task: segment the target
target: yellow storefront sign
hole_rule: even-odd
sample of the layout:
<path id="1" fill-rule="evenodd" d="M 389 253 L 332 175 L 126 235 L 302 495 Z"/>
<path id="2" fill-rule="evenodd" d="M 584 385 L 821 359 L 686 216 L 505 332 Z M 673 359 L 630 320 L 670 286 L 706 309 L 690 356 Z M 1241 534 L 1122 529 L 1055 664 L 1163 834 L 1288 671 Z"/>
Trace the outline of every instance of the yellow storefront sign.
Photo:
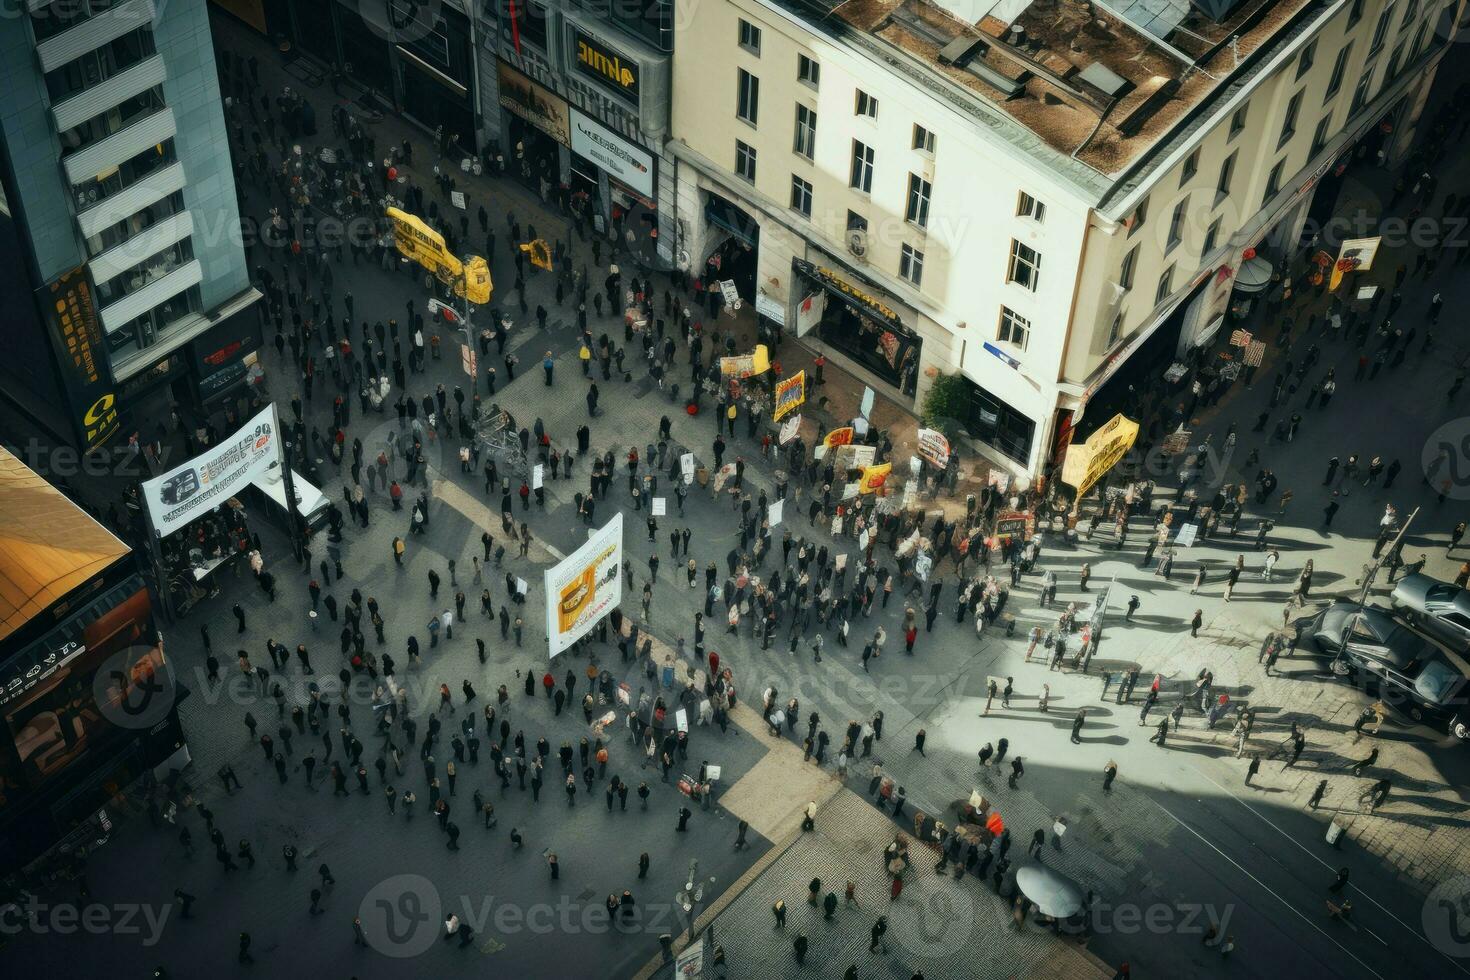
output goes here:
<path id="1" fill-rule="evenodd" d="M 1078 497 L 1084 496 L 1134 445 L 1139 429 L 1138 423 L 1118 414 L 1080 445 L 1069 446 L 1063 466 L 1061 481 L 1076 488 Z"/>

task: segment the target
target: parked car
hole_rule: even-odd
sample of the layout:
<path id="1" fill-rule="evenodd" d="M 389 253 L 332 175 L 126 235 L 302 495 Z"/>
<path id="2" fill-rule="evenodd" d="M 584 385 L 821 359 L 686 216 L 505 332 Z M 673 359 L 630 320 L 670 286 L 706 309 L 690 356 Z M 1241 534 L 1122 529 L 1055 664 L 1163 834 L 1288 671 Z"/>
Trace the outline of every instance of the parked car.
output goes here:
<path id="1" fill-rule="evenodd" d="M 1470 738 L 1470 666 L 1453 653 L 1440 649 L 1384 609 L 1338 599 L 1302 627 L 1298 642 L 1309 641 L 1316 650 L 1333 658 L 1330 668 L 1335 675 L 1358 677 L 1376 684 L 1379 694 L 1387 703 L 1404 711 L 1414 721 L 1452 733 L 1459 739 Z"/>
<path id="2" fill-rule="evenodd" d="M 1396 584 L 1391 595 L 1391 606 L 1408 622 L 1459 651 L 1470 650 L 1470 592 L 1452 584 L 1442 582 L 1422 574 L 1413 574 L 1405 577 Z"/>

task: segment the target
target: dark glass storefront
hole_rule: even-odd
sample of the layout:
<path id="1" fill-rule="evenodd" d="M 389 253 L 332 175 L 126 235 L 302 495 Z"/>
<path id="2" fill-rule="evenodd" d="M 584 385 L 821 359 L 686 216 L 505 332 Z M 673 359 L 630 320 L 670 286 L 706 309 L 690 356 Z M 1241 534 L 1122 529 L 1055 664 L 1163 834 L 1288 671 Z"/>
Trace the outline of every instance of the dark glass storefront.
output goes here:
<path id="1" fill-rule="evenodd" d="M 0 875 L 24 866 L 73 833 L 85 830 L 112 798 L 184 744 L 177 713 L 177 690 L 165 665 L 147 594 L 127 558 L 99 578 L 76 590 L 55 608 L 67 610 L 53 626 L 44 613 L 7 638 L 0 668 Z M 151 707 L 135 694 L 157 690 L 160 701 Z M 117 671 L 127 650 L 126 671 Z"/>
<path id="2" fill-rule="evenodd" d="M 708 224 L 730 235 L 715 247 L 706 262 L 706 276 L 721 280 L 732 280 L 740 297 L 748 303 L 753 303 L 756 295 L 756 272 L 760 227 L 745 211 L 711 192 L 707 197 L 704 214 Z"/>
<path id="3" fill-rule="evenodd" d="M 880 298 L 838 273 L 795 258 L 793 267 L 809 284 L 821 287 L 830 297 L 816 330 L 821 339 L 909 397 L 915 396 L 922 341 Z"/>
<path id="4" fill-rule="evenodd" d="M 1032 419 L 977 385 L 965 377 L 968 398 L 963 423 L 970 436 L 992 447 L 1005 456 L 1025 466 L 1029 464 L 1036 426 Z"/>

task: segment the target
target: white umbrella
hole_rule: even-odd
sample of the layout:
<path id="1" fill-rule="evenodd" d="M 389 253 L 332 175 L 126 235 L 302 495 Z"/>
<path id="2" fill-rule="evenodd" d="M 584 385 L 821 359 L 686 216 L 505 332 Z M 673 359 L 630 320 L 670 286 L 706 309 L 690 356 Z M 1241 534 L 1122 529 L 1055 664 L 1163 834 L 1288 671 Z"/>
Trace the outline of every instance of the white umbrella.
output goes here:
<path id="1" fill-rule="evenodd" d="M 1075 882 L 1061 874 L 1043 865 L 1029 865 L 1018 870 L 1016 877 L 1017 886 L 1026 897 L 1035 903 L 1040 913 L 1059 919 L 1066 919 L 1080 912 L 1084 906 L 1084 890 Z"/>

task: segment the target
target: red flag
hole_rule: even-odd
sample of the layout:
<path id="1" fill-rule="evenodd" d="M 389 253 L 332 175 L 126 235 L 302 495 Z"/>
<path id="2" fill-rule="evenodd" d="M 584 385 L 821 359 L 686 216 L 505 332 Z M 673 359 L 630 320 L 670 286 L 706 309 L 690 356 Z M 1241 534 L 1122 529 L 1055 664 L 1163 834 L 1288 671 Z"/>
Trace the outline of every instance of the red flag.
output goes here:
<path id="1" fill-rule="evenodd" d="M 521 54 L 521 50 L 518 20 L 518 15 L 515 0 L 508 0 L 509 6 L 509 13 L 512 31 L 514 47 L 518 55 Z"/>

